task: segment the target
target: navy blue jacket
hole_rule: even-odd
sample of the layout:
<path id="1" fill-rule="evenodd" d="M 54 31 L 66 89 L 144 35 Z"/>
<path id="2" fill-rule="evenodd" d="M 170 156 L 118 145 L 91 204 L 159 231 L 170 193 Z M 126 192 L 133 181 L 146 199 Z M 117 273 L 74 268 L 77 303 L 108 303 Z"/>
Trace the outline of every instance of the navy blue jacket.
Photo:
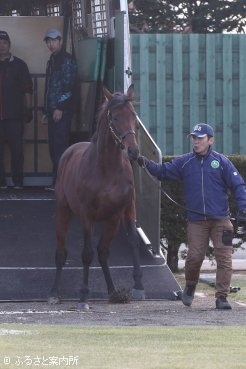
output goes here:
<path id="1" fill-rule="evenodd" d="M 210 148 L 206 156 L 200 156 L 195 153 L 188 153 L 176 158 L 170 162 L 161 164 L 151 161 L 146 165 L 149 172 L 160 180 L 168 179 L 169 180 L 183 180 L 184 186 L 185 206 L 190 209 L 206 214 L 207 215 L 197 214 L 187 210 L 187 218 L 191 221 L 205 220 L 210 218 L 217 219 L 224 219 L 229 217 L 228 189 L 233 192 L 236 200 L 238 209 L 241 210 L 246 209 L 246 186 L 243 179 L 229 159 L 223 155 L 214 151 Z"/>
<path id="2" fill-rule="evenodd" d="M 60 53 L 51 56 L 47 63 L 46 71 L 45 92 L 44 103 L 45 101 L 45 112 L 50 113 L 57 109 L 64 111 L 74 111 L 74 100 L 77 72 L 77 66 L 74 58 L 69 53 L 62 51 L 58 52 Z"/>

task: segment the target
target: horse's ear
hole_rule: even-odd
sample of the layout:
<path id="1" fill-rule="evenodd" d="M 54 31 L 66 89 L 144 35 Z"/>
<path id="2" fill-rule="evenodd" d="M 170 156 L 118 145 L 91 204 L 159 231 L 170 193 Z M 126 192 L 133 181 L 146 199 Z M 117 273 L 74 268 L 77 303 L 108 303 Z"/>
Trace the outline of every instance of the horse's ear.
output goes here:
<path id="1" fill-rule="evenodd" d="M 129 96 L 132 101 L 134 98 L 134 84 L 131 84 L 128 89 L 127 92 L 127 96 Z"/>
<path id="2" fill-rule="evenodd" d="M 104 86 L 103 87 L 103 94 L 106 99 L 110 100 L 112 97 L 112 95 L 108 89 Z"/>

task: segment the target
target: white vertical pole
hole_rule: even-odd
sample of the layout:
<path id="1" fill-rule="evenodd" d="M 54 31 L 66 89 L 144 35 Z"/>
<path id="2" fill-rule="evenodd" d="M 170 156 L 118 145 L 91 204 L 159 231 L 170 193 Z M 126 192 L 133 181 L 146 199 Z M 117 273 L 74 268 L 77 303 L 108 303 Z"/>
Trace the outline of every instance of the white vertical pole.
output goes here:
<path id="1" fill-rule="evenodd" d="M 129 22 L 128 9 L 128 5 L 127 0 L 120 0 L 120 10 L 124 12 L 125 12 L 124 17 L 124 90 L 125 94 L 127 90 L 130 85 L 131 85 L 132 81 L 131 75 L 132 71 L 131 60 L 131 54 L 130 35 Z"/>

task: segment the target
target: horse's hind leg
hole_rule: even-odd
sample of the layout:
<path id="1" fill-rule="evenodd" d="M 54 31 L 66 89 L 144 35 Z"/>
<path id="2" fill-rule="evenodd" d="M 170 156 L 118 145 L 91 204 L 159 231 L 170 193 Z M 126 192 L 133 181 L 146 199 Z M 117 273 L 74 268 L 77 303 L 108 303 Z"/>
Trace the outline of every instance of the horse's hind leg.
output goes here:
<path id="1" fill-rule="evenodd" d="M 133 264 L 133 273 L 134 285 L 132 291 L 132 295 L 133 299 L 138 300 L 144 300 L 145 298 L 145 293 L 144 288 L 142 282 L 142 273 L 140 263 L 140 258 L 139 247 L 140 247 L 138 234 L 137 233 L 135 222 L 129 222 L 127 232 L 127 238 L 132 250 Z"/>
<path id="2" fill-rule="evenodd" d="M 118 216 L 116 219 L 112 219 L 104 224 L 104 228 L 102 234 L 98 247 L 98 259 L 101 266 L 107 286 L 108 292 L 109 297 L 111 301 L 118 302 L 125 302 L 126 296 L 121 298 L 116 291 L 111 275 L 110 270 L 108 264 L 108 260 L 110 252 L 110 247 L 113 239 L 117 233 L 119 228 L 119 221 Z"/>
<path id="3" fill-rule="evenodd" d="M 57 205 L 56 218 L 56 234 L 57 244 L 55 258 L 56 267 L 56 271 L 55 280 L 52 288 L 50 294 L 48 301 L 51 304 L 56 304 L 60 302 L 60 290 L 61 278 L 62 270 L 65 264 L 67 256 L 66 241 L 66 237 L 68 229 L 69 222 L 71 218 L 71 212 L 68 206 L 61 205 Z"/>

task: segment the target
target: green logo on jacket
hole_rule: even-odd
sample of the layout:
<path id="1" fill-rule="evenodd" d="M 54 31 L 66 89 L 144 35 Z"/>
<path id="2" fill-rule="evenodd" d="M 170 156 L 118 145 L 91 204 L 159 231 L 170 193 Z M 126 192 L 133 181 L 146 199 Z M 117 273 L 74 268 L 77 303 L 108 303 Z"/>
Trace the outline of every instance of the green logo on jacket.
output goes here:
<path id="1" fill-rule="evenodd" d="M 211 167 L 216 169 L 217 168 L 219 167 L 219 162 L 217 160 L 213 160 L 211 163 Z"/>

